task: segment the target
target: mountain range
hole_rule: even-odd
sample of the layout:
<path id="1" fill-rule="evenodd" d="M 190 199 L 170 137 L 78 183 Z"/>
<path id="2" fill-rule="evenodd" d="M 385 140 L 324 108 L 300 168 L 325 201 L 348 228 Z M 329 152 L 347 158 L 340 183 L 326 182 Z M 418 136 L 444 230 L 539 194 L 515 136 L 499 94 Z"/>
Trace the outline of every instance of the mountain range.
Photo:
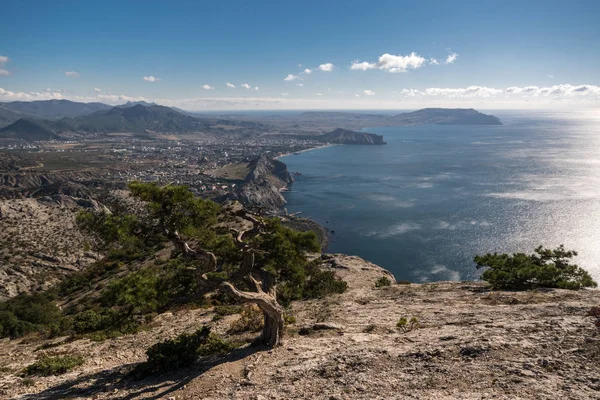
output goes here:
<path id="1" fill-rule="evenodd" d="M 49 100 L 45 101 L 0 103 L 0 128 L 0 138 L 32 140 L 49 140 L 80 135 L 116 133 L 134 133 L 138 134 L 167 133 L 183 134 L 202 133 L 210 134 L 256 136 L 267 133 L 317 136 L 341 127 L 346 130 L 353 129 L 361 129 L 368 126 L 404 126 L 428 124 L 502 125 L 497 117 L 481 113 L 473 109 L 453 109 L 431 108 L 393 115 L 386 114 L 325 111 L 313 112 L 305 112 L 294 115 L 255 116 L 251 115 L 236 116 L 202 115 L 188 113 L 182 110 L 145 102 L 131 102 L 113 107 L 100 103 L 79 103 L 66 100 Z M 342 140 L 350 134 L 339 131 L 334 141 Z"/>

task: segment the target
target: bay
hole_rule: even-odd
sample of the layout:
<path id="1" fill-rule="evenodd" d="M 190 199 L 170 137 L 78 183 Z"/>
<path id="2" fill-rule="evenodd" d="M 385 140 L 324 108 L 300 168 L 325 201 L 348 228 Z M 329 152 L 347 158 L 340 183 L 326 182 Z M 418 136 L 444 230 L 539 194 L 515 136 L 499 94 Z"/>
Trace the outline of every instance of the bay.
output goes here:
<path id="1" fill-rule="evenodd" d="M 532 252 L 537 245 L 554 246 L 562 244 L 579 252 L 577 263 L 590 271 L 596 280 L 600 280 L 600 119 L 595 114 L 524 112 L 494 112 L 504 122 L 503 126 L 428 126 L 368 128 L 364 131 L 382 134 L 388 144 L 383 146 L 339 145 L 282 157 L 289 170 L 301 173 L 286 194 L 288 212 L 301 212 L 302 216 L 312 218 L 333 232 L 328 251 L 360 256 L 393 272 L 398 279 L 420 282 L 443 280 L 474 280 L 480 276 L 473 262 L 474 255 L 489 252 Z"/>

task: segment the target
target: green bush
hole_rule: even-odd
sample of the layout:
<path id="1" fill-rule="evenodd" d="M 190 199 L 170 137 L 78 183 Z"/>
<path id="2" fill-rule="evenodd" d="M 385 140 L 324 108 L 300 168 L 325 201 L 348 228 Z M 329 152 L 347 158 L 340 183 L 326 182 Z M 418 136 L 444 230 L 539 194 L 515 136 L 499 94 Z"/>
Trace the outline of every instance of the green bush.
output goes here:
<path id="1" fill-rule="evenodd" d="M 513 290 L 524 290 L 536 288 L 561 288 L 575 290 L 586 287 L 596 287 L 597 283 L 593 281 L 589 273 L 576 265 L 569 263 L 570 259 L 578 254 L 574 251 L 567 251 L 562 245 L 555 249 L 546 249 L 541 246 L 535 249 L 535 253 L 530 255 L 522 253 L 506 254 L 491 253 L 481 256 L 476 256 L 474 260 L 478 268 L 488 268 L 481 274 L 481 279 L 491 284 L 493 288 Z"/>
<path id="2" fill-rule="evenodd" d="M 103 312 L 98 312 L 94 310 L 86 310 L 78 314 L 77 313 L 73 319 L 73 332 L 80 334 L 103 330 L 114 326 L 117 319 L 114 313 L 107 310 Z"/>
<path id="3" fill-rule="evenodd" d="M 405 317 L 401 317 L 397 323 L 396 326 L 397 328 L 402 330 L 405 333 L 409 332 L 420 327 L 419 323 L 417 318 L 413 316 L 410 320 Z"/>
<path id="4" fill-rule="evenodd" d="M 229 342 L 214 334 L 210 334 L 207 339 L 206 342 L 200 345 L 197 350 L 197 354 L 201 357 L 213 355 L 221 355 L 226 354 L 239 347 L 237 344 Z"/>
<path id="5" fill-rule="evenodd" d="M 242 306 L 236 305 L 216 305 L 213 310 L 215 314 L 213 318 L 214 322 L 220 319 L 224 316 L 238 314 L 242 312 Z"/>
<path id="6" fill-rule="evenodd" d="M 391 281 L 388 277 L 384 276 L 382 276 L 376 281 L 375 286 L 377 288 L 386 287 L 391 286 L 392 282 Z"/>
<path id="7" fill-rule="evenodd" d="M 52 330 L 54 334 L 58 334 L 67 326 L 63 322 L 64 317 L 54 302 L 54 295 L 50 292 L 45 293 L 38 293 L 30 295 L 21 295 L 0 303 L 0 337 L 6 337 L 17 338 L 33 332 L 48 332 Z"/>
<path id="8" fill-rule="evenodd" d="M 64 355 L 66 356 L 44 356 L 38 361 L 26 367 L 24 371 L 26 375 L 37 375 L 46 376 L 63 374 L 84 363 L 84 358 L 80 356 Z"/>
<path id="9" fill-rule="evenodd" d="M 210 332 L 210 327 L 205 326 L 191 334 L 183 334 L 175 338 L 158 343 L 150 347 L 146 352 L 148 359 L 145 363 L 139 365 L 133 373 L 139 377 L 147 376 L 148 375 L 191 366 L 199 357 L 217 354 L 225 354 L 238 347 L 223 340 Z"/>
<path id="10" fill-rule="evenodd" d="M 263 328 L 264 320 L 264 315 L 262 311 L 256 305 L 244 307 L 241 313 L 240 318 L 232 323 L 228 332 L 231 333 L 240 333 L 248 331 L 255 332 L 259 331 Z"/>
<path id="11" fill-rule="evenodd" d="M 308 299 L 311 298 L 322 298 L 332 294 L 339 294 L 344 293 L 347 289 L 347 283 L 335 275 L 334 271 L 326 270 L 321 270 L 317 267 L 313 268 L 305 285 L 304 290 L 304 298 Z"/>

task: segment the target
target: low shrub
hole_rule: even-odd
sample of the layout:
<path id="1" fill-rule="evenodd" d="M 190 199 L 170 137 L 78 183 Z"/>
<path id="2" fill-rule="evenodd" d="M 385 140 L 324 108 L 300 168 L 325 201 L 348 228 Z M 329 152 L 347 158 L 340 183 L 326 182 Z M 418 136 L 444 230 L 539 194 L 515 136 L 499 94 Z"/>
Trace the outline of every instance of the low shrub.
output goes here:
<path id="1" fill-rule="evenodd" d="M 347 289 L 347 283 L 335 275 L 334 271 L 320 270 L 313 270 L 308 279 L 305 285 L 304 292 L 304 298 L 322 298 L 332 294 L 339 294 L 344 293 Z"/>
<path id="2" fill-rule="evenodd" d="M 295 316 L 285 313 L 284 316 L 284 324 L 287 325 L 291 325 L 296 323 L 296 319 Z"/>
<path id="3" fill-rule="evenodd" d="M 20 382 L 21 385 L 23 386 L 30 387 L 35 385 L 35 381 L 33 379 L 29 378 L 23 378 Z"/>
<path id="4" fill-rule="evenodd" d="M 397 328 L 402 330 L 405 333 L 409 332 L 420 327 L 419 323 L 417 318 L 413 316 L 409 319 L 403 316 L 399 320 L 396 325 Z"/>
<path id="5" fill-rule="evenodd" d="M 55 335 L 59 334 L 63 330 L 68 328 L 68 324 L 63 321 L 64 317 L 54 302 L 53 293 L 38 293 L 30 295 L 20 295 L 4 302 L 0 302 L 0 337 L 5 337 L 18 338 L 33 332 L 51 332 Z"/>
<path id="6" fill-rule="evenodd" d="M 84 362 L 84 358 L 78 355 L 66 355 L 64 356 L 44 356 L 38 361 L 26 367 L 24 373 L 27 375 L 37 375 L 44 376 L 59 375 L 67 372 L 78 366 L 82 365 Z"/>
<path id="7" fill-rule="evenodd" d="M 596 287 L 597 283 L 592 278 L 589 273 L 578 266 L 568 262 L 578 253 L 574 251 L 567 251 L 562 245 L 555 249 L 546 249 L 541 246 L 535 249 L 535 253 L 530 255 L 522 253 L 506 254 L 490 253 L 474 258 L 477 268 L 488 268 L 481 274 L 481 279 L 491 284 L 493 288 L 512 290 L 524 290 L 536 288 L 559 288 L 575 290 L 586 287 Z"/>
<path id="8" fill-rule="evenodd" d="M 228 332 L 230 333 L 255 332 L 259 331 L 263 328 L 264 320 L 264 315 L 260 308 L 254 305 L 244 307 L 241 313 L 240 318 L 232 323 Z"/>
<path id="9" fill-rule="evenodd" d="M 213 310 L 215 314 L 215 318 L 213 318 L 214 320 L 222 318 L 224 316 L 238 314 L 242 312 L 242 306 L 236 305 L 217 305 L 219 306 L 215 306 Z"/>
<path id="10" fill-rule="evenodd" d="M 375 286 L 376 288 L 387 287 L 391 286 L 392 282 L 391 281 L 388 277 L 384 276 L 382 276 L 376 281 Z"/>
<path id="11" fill-rule="evenodd" d="M 148 375 L 191 366 L 199 357 L 218 354 L 225 354 L 238 347 L 222 339 L 216 335 L 210 332 L 210 327 L 205 326 L 190 334 L 183 334 L 175 338 L 158 343 L 150 347 L 146 352 L 148 359 L 145 363 L 140 364 L 133 372 L 135 376 L 142 377 Z"/>

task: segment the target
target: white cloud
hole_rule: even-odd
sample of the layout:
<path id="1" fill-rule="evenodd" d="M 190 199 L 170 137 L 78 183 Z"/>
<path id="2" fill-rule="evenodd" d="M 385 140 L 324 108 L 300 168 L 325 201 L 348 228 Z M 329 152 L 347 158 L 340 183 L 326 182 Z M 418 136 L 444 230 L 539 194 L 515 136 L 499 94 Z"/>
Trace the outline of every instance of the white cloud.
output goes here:
<path id="1" fill-rule="evenodd" d="M 424 65 L 426 59 L 413 52 L 406 56 L 398 55 L 394 55 L 387 53 L 380 56 L 377 63 L 361 62 L 355 61 L 351 64 L 350 69 L 355 70 L 360 70 L 364 71 L 370 69 L 378 69 L 394 73 L 397 72 L 405 72 L 409 69 L 414 69 L 419 68 Z"/>
<path id="2" fill-rule="evenodd" d="M 421 90 L 413 89 L 402 89 L 400 93 L 403 95 L 411 97 L 420 96 L 418 95 L 423 95 L 426 93 L 419 91 Z"/>
<path id="3" fill-rule="evenodd" d="M 233 84 L 229 82 L 226 82 L 226 86 L 230 88 L 235 88 L 237 87 Z"/>
<path id="4" fill-rule="evenodd" d="M 9 57 L 5 56 L 0 56 L 0 67 L 2 67 L 7 63 L 10 61 Z M 2 68 L 1 68 L 0 69 L 0 76 L 8 76 L 12 74 L 7 70 Z"/>
<path id="5" fill-rule="evenodd" d="M 297 86 L 302 87 L 305 85 L 302 83 L 298 83 Z"/>
<path id="6" fill-rule="evenodd" d="M 554 78 L 554 76 L 552 75 L 547 75 L 548 78 Z"/>
<path id="7" fill-rule="evenodd" d="M 425 94 L 435 96 L 458 97 L 488 97 L 493 95 L 498 94 L 503 92 L 503 90 L 481 86 L 472 86 L 465 88 L 429 88 L 425 89 Z"/>
<path id="8" fill-rule="evenodd" d="M 251 86 L 249 84 L 245 83 L 240 86 L 246 89 L 251 89 Z"/>
<path id="9" fill-rule="evenodd" d="M 207 84 L 206 84 L 202 86 L 202 89 L 207 90 L 212 90 L 215 88 Z"/>
<path id="10" fill-rule="evenodd" d="M 333 71 L 334 65 L 331 63 L 327 63 L 319 65 L 318 69 L 325 72 L 329 72 Z"/>
<path id="11" fill-rule="evenodd" d="M 24 101 L 43 100 L 62 99 L 63 95 L 57 91 L 45 92 L 31 92 L 27 93 L 23 92 L 14 92 L 6 90 L 0 87 L 0 100 L 12 101 L 17 100 Z"/>
<path id="12" fill-rule="evenodd" d="M 535 99 L 542 101 L 545 99 L 551 102 L 555 100 L 563 101 L 567 99 L 581 99 L 600 100 L 600 86 L 590 85 L 579 85 L 563 84 L 546 87 L 531 86 L 515 87 L 515 86 L 502 89 L 483 86 L 471 86 L 464 88 L 427 88 L 423 90 L 413 89 L 402 89 L 400 94 L 406 97 L 424 97 L 428 96 L 452 99 L 475 99 L 473 98 L 487 99 L 494 98 L 498 100 L 505 99 L 503 100 L 512 101 L 524 99 L 528 101 Z"/>
<path id="13" fill-rule="evenodd" d="M 377 68 L 377 65 L 373 63 L 354 61 L 353 62 L 350 67 L 351 70 L 360 70 L 364 71 L 369 69 L 373 69 Z"/>
<path id="14" fill-rule="evenodd" d="M 458 57 L 458 54 L 456 53 L 452 53 L 450 54 L 449 54 L 445 62 L 445 64 L 451 64 L 455 62 Z"/>
<path id="15" fill-rule="evenodd" d="M 380 69 L 389 71 L 390 72 L 403 72 L 410 68 L 415 69 L 421 67 L 425 63 L 425 59 L 414 52 L 413 52 L 406 56 L 400 56 L 392 55 L 387 53 L 379 57 L 378 64 Z"/>
<path id="16" fill-rule="evenodd" d="M 102 92 L 102 89 L 98 88 L 94 88 L 93 91 L 98 93 Z"/>
<path id="17" fill-rule="evenodd" d="M 430 58 L 429 63 L 431 65 L 439 65 L 439 64 L 438 60 L 434 58 Z"/>
<path id="18" fill-rule="evenodd" d="M 555 85 L 550 87 L 542 87 L 532 92 L 534 96 L 541 96 L 561 98 L 567 97 L 586 96 L 600 96 L 600 86 L 590 85 L 580 85 L 563 84 L 559 85 Z M 525 89 L 523 88 L 513 88 L 516 89 Z"/>
<path id="19" fill-rule="evenodd" d="M 510 87 L 505 90 L 508 93 L 517 93 L 515 94 L 522 93 L 528 93 L 537 92 L 540 88 L 536 86 L 528 86 L 526 87 Z"/>
<path id="20" fill-rule="evenodd" d="M 376 93 L 370 90 L 365 90 L 363 91 L 365 95 L 370 96 L 376 95 L 374 94 Z"/>
<path id="21" fill-rule="evenodd" d="M 284 96 L 289 96 L 289 93 L 285 92 L 282 92 L 281 95 Z"/>
<path id="22" fill-rule="evenodd" d="M 299 77 L 299 76 L 292 74 L 288 74 L 284 79 L 284 81 L 293 81 L 300 78 Z"/>
<path id="23" fill-rule="evenodd" d="M 255 86 L 254 89 L 255 91 L 259 91 L 259 87 L 257 86 Z"/>
<path id="24" fill-rule="evenodd" d="M 69 71 L 65 72 L 65 74 L 67 77 L 76 78 L 74 77 L 79 77 L 80 74 L 78 72 L 74 71 Z"/>
<path id="25" fill-rule="evenodd" d="M 156 77 L 152 76 L 144 76 L 143 79 L 145 81 L 151 82 L 155 82 L 160 81 L 160 79 Z"/>
<path id="26" fill-rule="evenodd" d="M 323 94 L 321 93 L 316 93 L 316 96 L 323 96 Z"/>
<path id="27" fill-rule="evenodd" d="M 311 74 L 312 72 L 312 70 L 307 68 L 302 72 L 305 74 Z"/>
<path id="28" fill-rule="evenodd" d="M 355 97 L 360 98 L 360 95 L 359 94 L 355 94 Z"/>

